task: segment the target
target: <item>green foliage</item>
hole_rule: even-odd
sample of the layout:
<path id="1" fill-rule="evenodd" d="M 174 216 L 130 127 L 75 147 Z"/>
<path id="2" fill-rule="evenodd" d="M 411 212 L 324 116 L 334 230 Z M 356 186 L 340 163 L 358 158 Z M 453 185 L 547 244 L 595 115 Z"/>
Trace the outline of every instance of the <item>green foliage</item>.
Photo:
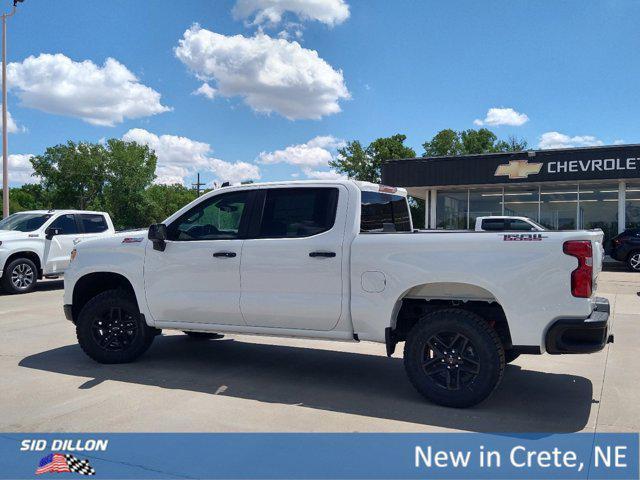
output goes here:
<path id="1" fill-rule="evenodd" d="M 458 132 L 451 129 L 445 129 L 440 131 L 434 136 L 432 140 L 423 144 L 423 148 L 425 149 L 424 156 L 430 157 L 441 156 L 452 156 L 459 155 L 462 150 L 462 143 Z"/>
<path id="2" fill-rule="evenodd" d="M 104 197 L 102 201 L 105 210 L 111 214 L 116 226 L 124 228 L 146 226 L 153 206 L 146 200 L 145 191 L 152 183 L 155 178 L 155 173 L 157 158 L 154 152 L 147 146 L 115 139 L 109 139 L 106 145 L 105 170 Z"/>
<path id="3" fill-rule="evenodd" d="M 193 190 L 177 184 L 175 185 L 152 185 L 145 190 L 145 201 L 150 207 L 149 216 L 146 223 L 158 223 L 163 221 L 185 205 L 196 199 L 196 194 Z"/>
<path id="4" fill-rule="evenodd" d="M 102 209 L 103 192 L 107 175 L 106 167 L 107 151 L 102 144 L 78 143 L 70 141 L 65 145 L 59 145 L 47 148 L 44 154 L 36 156 L 31 159 L 35 175 L 40 177 L 42 187 L 47 193 L 48 199 L 55 208 Z"/>
<path id="5" fill-rule="evenodd" d="M 338 155 L 336 160 L 330 162 L 330 166 L 356 180 L 380 183 L 381 171 L 381 165 L 385 160 L 415 157 L 415 151 L 411 148 L 404 145 L 407 136 L 401 134 L 397 134 L 390 137 L 379 138 L 370 143 L 365 149 L 359 141 L 348 142 L 346 146 L 338 150 Z"/>
<path id="6" fill-rule="evenodd" d="M 146 146 L 111 138 L 106 144 L 81 142 L 77 143 L 70 141 L 66 144 L 47 148 L 44 154 L 36 156 L 31 159 L 35 175 L 41 178 L 41 187 L 46 204 L 59 209 L 69 208 L 103 210 L 110 213 L 117 228 L 146 227 L 149 223 L 150 212 L 155 208 L 147 200 L 145 192 L 154 180 L 157 156 Z"/>
<path id="7" fill-rule="evenodd" d="M 438 156 L 450 156 L 514 151 L 522 151 L 527 149 L 528 145 L 526 140 L 511 136 L 506 140 L 498 140 L 497 136 L 491 131 L 485 128 L 482 128 L 477 130 L 471 129 L 459 132 L 449 129 L 442 130 L 435 135 L 431 140 L 423 144 L 424 151 L 423 155 L 427 157 Z"/>
<path id="8" fill-rule="evenodd" d="M 45 193 L 41 185 L 37 184 L 26 184 L 19 187 L 10 188 L 10 214 L 27 210 L 48 209 L 49 205 L 45 197 L 46 197 Z M 0 189 L 0 209 L 2 206 L 2 189 Z"/>

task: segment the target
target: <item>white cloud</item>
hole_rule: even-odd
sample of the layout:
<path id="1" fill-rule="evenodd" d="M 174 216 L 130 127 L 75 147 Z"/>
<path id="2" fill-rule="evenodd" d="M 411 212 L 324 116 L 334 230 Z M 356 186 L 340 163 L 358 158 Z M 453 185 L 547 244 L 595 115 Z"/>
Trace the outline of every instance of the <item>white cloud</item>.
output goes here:
<path id="1" fill-rule="evenodd" d="M 542 134 L 538 145 L 540 149 L 549 149 L 568 148 L 579 147 L 598 146 L 603 145 L 603 142 L 594 136 L 587 135 L 583 136 L 571 136 L 555 131 L 551 131 Z"/>
<path id="2" fill-rule="evenodd" d="M 613 143 L 615 145 L 622 145 L 626 143 L 624 139 L 615 139 Z"/>
<path id="3" fill-rule="evenodd" d="M 265 164 L 271 164 L 284 163 L 296 166 L 309 168 L 311 167 L 328 166 L 329 162 L 334 159 L 336 149 L 344 145 L 344 141 L 338 139 L 332 136 L 318 136 L 302 144 L 292 145 L 280 150 L 276 150 L 272 152 L 261 152 L 258 156 L 258 163 Z"/>
<path id="4" fill-rule="evenodd" d="M 260 179 L 259 166 L 245 162 L 228 162 L 209 156 L 212 152 L 211 146 L 207 143 L 196 141 L 186 137 L 171 135 L 157 135 L 144 129 L 134 128 L 125 133 L 122 138 L 126 141 L 134 141 L 141 144 L 147 145 L 154 150 L 158 158 L 157 177 L 156 182 L 168 184 L 178 183 L 185 184 L 185 177 L 198 173 L 210 172 L 221 181 L 229 181 L 233 183 L 248 180 Z"/>
<path id="5" fill-rule="evenodd" d="M 488 125 L 495 126 L 505 125 L 512 126 L 520 126 L 527 122 L 529 119 L 526 114 L 517 112 L 512 108 L 498 108 L 494 107 L 489 109 L 484 120 L 476 119 L 473 123 L 478 126 Z"/>
<path id="6" fill-rule="evenodd" d="M 304 172 L 307 177 L 308 178 L 322 180 L 328 180 L 347 179 L 348 177 L 333 170 L 325 171 L 321 171 L 308 169 L 304 169 Z"/>
<path id="7" fill-rule="evenodd" d="M 317 21 L 332 27 L 347 20 L 350 15 L 348 4 L 343 0 L 237 0 L 232 10 L 233 17 L 237 20 L 245 20 L 249 26 L 267 26 L 272 27 L 281 23 L 283 16 L 287 13 L 295 15 L 302 21 Z"/>
<path id="8" fill-rule="evenodd" d="M 339 101 L 349 99 L 350 94 L 345 84 L 342 71 L 336 70 L 318 55 L 317 51 L 304 48 L 298 43 L 282 39 L 275 39 L 261 33 L 251 37 L 222 35 L 194 25 L 186 31 L 175 50 L 176 56 L 202 81 L 216 81 L 217 94 L 227 97 L 239 96 L 256 112 L 268 114 L 275 112 L 289 119 L 318 119 L 341 111 Z"/>
<path id="9" fill-rule="evenodd" d="M 19 127 L 13 118 L 10 111 L 7 111 L 7 132 L 10 133 L 16 133 L 25 131 L 25 127 Z M 2 126 L 2 118 L 0 113 L 0 129 Z M 2 106 L 2 104 L 1 103 L 0 106 L 0 110 Z"/>
<path id="10" fill-rule="evenodd" d="M 160 103 L 160 94 L 151 88 L 141 84 L 135 75 L 115 59 L 108 58 L 101 67 L 89 60 L 76 62 L 62 54 L 41 54 L 37 56 L 30 56 L 21 62 L 7 64 L 9 87 L 15 91 L 24 106 L 55 114 L 80 118 L 93 125 L 112 126 L 129 118 L 135 119 L 165 112 L 171 109 Z"/>
<path id="11" fill-rule="evenodd" d="M 34 183 L 38 181 L 36 177 L 32 177 L 33 169 L 30 160 L 34 155 L 30 154 L 10 154 L 8 158 L 9 160 L 9 184 L 15 184 Z M 2 177 L 2 173 L 0 168 L 0 180 Z"/>
<path id="12" fill-rule="evenodd" d="M 195 95 L 200 95 L 205 97 L 211 100 L 214 99 L 217 90 L 211 87 L 208 83 L 204 82 L 198 89 L 193 92 L 191 92 Z"/>

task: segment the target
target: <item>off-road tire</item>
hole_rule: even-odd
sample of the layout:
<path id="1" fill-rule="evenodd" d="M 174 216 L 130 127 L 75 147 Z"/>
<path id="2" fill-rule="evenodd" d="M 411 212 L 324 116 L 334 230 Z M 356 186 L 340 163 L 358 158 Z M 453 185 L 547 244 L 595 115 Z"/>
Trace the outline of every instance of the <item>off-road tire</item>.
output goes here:
<path id="1" fill-rule="evenodd" d="M 1 279 L 3 288 L 7 293 L 14 294 L 20 294 L 32 292 L 36 285 L 38 277 L 38 271 L 36 266 L 33 261 L 27 258 L 17 258 L 9 263 L 5 268 Z M 23 277 L 29 272 L 30 283 L 22 287 L 14 283 L 15 281 L 22 282 L 26 282 Z M 19 272 L 24 270 L 24 274 L 22 278 L 13 278 L 19 275 L 23 275 Z"/>
<path id="2" fill-rule="evenodd" d="M 219 339 L 224 338 L 224 335 L 216 333 L 208 332 L 207 332 L 182 331 L 192 339 L 200 340 Z"/>
<path id="3" fill-rule="evenodd" d="M 520 355 L 521 354 L 516 352 L 513 350 L 505 350 L 505 364 L 509 364 L 516 360 Z"/>
<path id="4" fill-rule="evenodd" d="M 77 339 L 83 351 L 91 358 L 99 363 L 108 364 L 126 363 L 134 361 L 149 348 L 156 334 L 156 330 L 145 323 L 140 314 L 135 299 L 129 294 L 122 290 L 108 290 L 97 295 L 87 302 L 79 314 L 76 329 Z M 108 335 L 116 335 L 121 332 L 124 337 L 129 338 L 129 343 L 123 341 L 119 343 L 123 347 L 118 349 L 117 340 L 113 340 L 109 343 Z M 116 322 L 115 328 L 120 328 L 116 333 L 110 332 L 109 325 L 103 322 Z M 121 313 L 119 317 L 115 312 L 119 309 Z M 107 346 L 102 345 L 103 341 L 107 341 Z M 118 323 L 117 318 L 123 319 Z M 112 321 L 111 316 L 117 319 Z M 105 331 L 109 333 L 100 333 Z"/>
<path id="5" fill-rule="evenodd" d="M 407 336 L 404 349 L 404 366 L 410 381 L 417 390 L 430 401 L 443 406 L 461 408 L 473 406 L 483 401 L 495 390 L 503 376 L 505 365 L 505 353 L 501 342 L 495 330 L 476 313 L 456 308 L 448 308 L 425 314 L 412 328 Z M 448 362 L 463 362 L 455 373 L 447 373 L 447 367 L 456 367 Z M 466 339 L 467 343 L 460 343 L 463 352 L 447 347 L 447 344 L 455 344 Z M 439 355 L 426 344 L 434 346 L 441 353 L 446 351 L 448 355 Z M 450 341 L 435 341 L 435 337 L 445 339 L 461 339 Z M 458 382 L 450 381 L 453 375 L 458 375 Z M 458 389 L 449 389 L 453 385 L 458 385 Z M 451 351 L 457 352 L 452 356 Z"/>

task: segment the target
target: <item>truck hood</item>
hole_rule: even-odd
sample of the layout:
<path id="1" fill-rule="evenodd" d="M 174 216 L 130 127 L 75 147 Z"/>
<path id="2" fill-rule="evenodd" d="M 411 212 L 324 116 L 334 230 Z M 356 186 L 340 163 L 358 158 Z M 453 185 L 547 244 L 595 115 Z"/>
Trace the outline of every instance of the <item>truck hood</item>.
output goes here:
<path id="1" fill-rule="evenodd" d="M 32 238 L 36 238 L 39 236 L 37 232 L 23 232 L 8 230 L 0 230 L 0 241 L 21 240 Z"/>
<path id="2" fill-rule="evenodd" d="M 86 240 L 79 243 L 76 247 L 79 251 L 90 251 L 93 249 L 105 249 L 103 248 L 115 249 L 121 246 L 124 247 L 129 247 L 137 245 L 142 246 L 146 244 L 147 240 L 147 230 L 137 230 L 135 231 L 117 232 L 114 234 L 109 236 Z"/>

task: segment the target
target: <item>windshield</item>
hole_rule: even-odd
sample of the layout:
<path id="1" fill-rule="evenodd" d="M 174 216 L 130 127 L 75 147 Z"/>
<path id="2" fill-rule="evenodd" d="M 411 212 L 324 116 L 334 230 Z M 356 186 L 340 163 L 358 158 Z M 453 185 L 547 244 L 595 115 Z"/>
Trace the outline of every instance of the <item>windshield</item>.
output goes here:
<path id="1" fill-rule="evenodd" d="M 29 213 L 16 213 L 0 221 L 0 230 L 5 230 L 25 232 L 30 232 L 38 229 L 53 215 L 49 214 Z"/>

